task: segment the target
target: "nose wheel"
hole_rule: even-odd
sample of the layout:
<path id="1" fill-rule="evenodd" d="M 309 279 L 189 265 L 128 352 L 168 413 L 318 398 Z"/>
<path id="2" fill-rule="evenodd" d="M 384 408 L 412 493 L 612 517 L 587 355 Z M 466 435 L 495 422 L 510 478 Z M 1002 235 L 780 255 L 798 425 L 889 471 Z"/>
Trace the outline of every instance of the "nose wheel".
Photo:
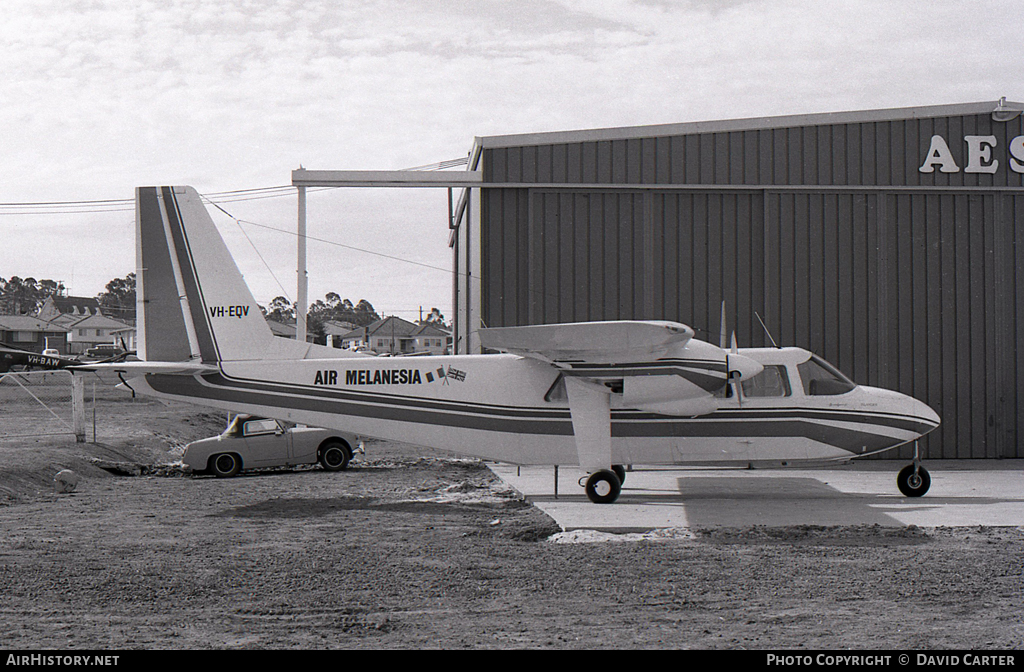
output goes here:
<path id="1" fill-rule="evenodd" d="M 903 468 L 899 473 L 897 479 L 897 484 L 900 491 L 907 497 L 919 497 L 924 495 L 930 487 L 930 476 L 927 470 L 923 467 L 917 464 L 911 464 Z"/>
<path id="2" fill-rule="evenodd" d="M 900 491 L 907 497 L 919 497 L 924 495 L 930 487 L 930 476 L 928 472 L 921 464 L 919 444 L 915 440 L 913 463 L 903 468 L 899 473 L 897 479 L 897 484 Z"/>

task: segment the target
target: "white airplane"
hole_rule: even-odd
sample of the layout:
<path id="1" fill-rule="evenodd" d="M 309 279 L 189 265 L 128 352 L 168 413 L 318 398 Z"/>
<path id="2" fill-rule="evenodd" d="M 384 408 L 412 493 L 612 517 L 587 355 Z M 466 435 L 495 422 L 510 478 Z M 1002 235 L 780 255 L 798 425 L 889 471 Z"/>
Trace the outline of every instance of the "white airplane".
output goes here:
<path id="1" fill-rule="evenodd" d="M 125 384 L 142 394 L 432 447 L 458 454 L 520 465 L 577 465 L 587 473 L 585 489 L 592 502 L 609 503 L 619 498 L 626 465 L 778 465 L 847 460 L 906 445 L 938 426 L 940 418 L 925 404 L 897 392 L 857 385 L 810 352 L 797 348 L 726 349 L 695 339 L 691 327 L 666 321 L 619 321 L 480 329 L 481 344 L 502 354 L 385 358 L 274 337 L 203 203 L 192 187 L 141 187 L 136 191 L 139 361 L 91 366 L 130 377 Z M 923 495 L 930 481 L 915 452 L 915 461 L 900 473 L 899 488 L 910 497 Z"/>

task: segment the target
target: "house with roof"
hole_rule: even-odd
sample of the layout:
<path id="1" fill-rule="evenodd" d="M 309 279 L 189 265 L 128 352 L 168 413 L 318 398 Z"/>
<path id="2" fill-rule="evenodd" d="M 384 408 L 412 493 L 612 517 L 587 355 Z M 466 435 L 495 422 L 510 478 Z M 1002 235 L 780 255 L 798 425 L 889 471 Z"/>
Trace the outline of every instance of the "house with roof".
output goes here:
<path id="1" fill-rule="evenodd" d="M 89 297 L 78 297 L 49 295 L 35 315 L 41 319 L 61 323 L 72 323 L 85 317 L 102 314 L 101 306 L 97 298 Z"/>
<path id="2" fill-rule="evenodd" d="M 70 354 L 81 354 L 98 345 L 114 345 L 130 351 L 136 349 L 136 328 L 118 320 L 96 313 L 65 324 L 68 331 L 68 345 Z M 55 320 L 54 324 L 60 324 L 62 320 Z"/>
<path id="3" fill-rule="evenodd" d="M 389 316 L 365 326 L 357 328 L 342 337 L 341 347 L 353 349 L 365 347 L 379 354 L 401 355 L 406 354 L 426 354 L 437 355 L 444 354 L 449 346 L 450 337 L 448 333 L 430 323 L 412 323 L 395 316 Z"/>
<path id="4" fill-rule="evenodd" d="M 135 327 L 105 315 L 98 299 L 82 296 L 47 296 L 43 304 L 36 313 L 36 317 L 68 330 L 67 354 L 81 354 L 90 348 L 100 345 L 116 345 L 131 350 L 135 349 Z"/>
<path id="5" fill-rule="evenodd" d="M 17 349 L 40 353 L 46 348 L 56 349 L 62 354 L 68 354 L 68 332 L 66 328 L 58 324 L 34 316 L 16 315 L 0 315 L 0 344 Z"/>
<path id="6" fill-rule="evenodd" d="M 113 345 L 123 347 L 130 351 L 136 349 L 136 330 L 134 326 L 104 314 L 100 303 L 96 298 L 50 295 L 37 312 L 36 317 L 67 329 L 67 354 L 81 354 L 98 345 Z"/>
<path id="7" fill-rule="evenodd" d="M 274 336 L 296 340 L 297 328 L 294 321 L 286 322 L 282 322 L 267 318 L 266 321 Z M 314 342 L 315 334 L 307 334 L 307 342 Z"/>
<path id="8" fill-rule="evenodd" d="M 343 340 L 349 333 L 358 328 L 356 323 L 346 321 L 330 320 L 325 320 L 322 325 L 326 345 L 337 348 L 341 348 Z"/>

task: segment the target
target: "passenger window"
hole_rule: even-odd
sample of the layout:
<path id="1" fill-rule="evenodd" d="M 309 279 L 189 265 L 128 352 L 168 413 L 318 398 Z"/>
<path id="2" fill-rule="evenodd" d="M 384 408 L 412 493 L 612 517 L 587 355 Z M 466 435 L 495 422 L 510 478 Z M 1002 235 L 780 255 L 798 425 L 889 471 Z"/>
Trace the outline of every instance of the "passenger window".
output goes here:
<path id="1" fill-rule="evenodd" d="M 744 397 L 782 397 L 791 395 L 791 390 L 785 366 L 775 365 L 764 366 L 763 372 L 741 383 Z"/>
<path id="2" fill-rule="evenodd" d="M 825 361 L 813 355 L 811 359 L 797 366 L 805 394 L 814 396 L 827 395 L 840 395 L 853 390 L 857 385 Z"/>

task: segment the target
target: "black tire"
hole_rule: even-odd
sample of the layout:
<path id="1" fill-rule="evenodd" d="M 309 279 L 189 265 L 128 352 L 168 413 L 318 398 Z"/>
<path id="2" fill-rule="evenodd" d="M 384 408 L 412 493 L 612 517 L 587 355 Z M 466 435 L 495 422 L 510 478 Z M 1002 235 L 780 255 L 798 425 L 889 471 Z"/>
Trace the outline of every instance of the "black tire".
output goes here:
<path id="1" fill-rule="evenodd" d="M 622 465 L 613 465 L 611 469 L 618 476 L 620 483 L 620 485 L 624 484 L 626 476 L 626 468 Z"/>
<path id="2" fill-rule="evenodd" d="M 597 504 L 612 503 L 616 501 L 621 491 L 621 483 L 615 473 L 610 470 L 602 470 L 592 473 L 586 483 L 585 489 L 588 497 L 592 502 Z"/>
<path id="3" fill-rule="evenodd" d="M 232 453 L 223 453 L 212 456 L 209 461 L 209 471 L 218 477 L 224 478 L 236 476 L 240 471 L 242 466 L 240 457 Z"/>
<path id="4" fill-rule="evenodd" d="M 352 457 L 352 452 L 350 447 L 343 441 L 329 441 L 322 446 L 320 450 L 319 461 L 324 470 L 331 471 L 338 471 L 346 469 Z"/>
<path id="5" fill-rule="evenodd" d="M 897 484 L 900 491 L 907 497 L 919 497 L 924 495 L 930 488 L 930 476 L 928 472 L 925 468 L 918 466 L 915 471 L 915 465 L 908 465 L 899 472 L 897 479 Z"/>

